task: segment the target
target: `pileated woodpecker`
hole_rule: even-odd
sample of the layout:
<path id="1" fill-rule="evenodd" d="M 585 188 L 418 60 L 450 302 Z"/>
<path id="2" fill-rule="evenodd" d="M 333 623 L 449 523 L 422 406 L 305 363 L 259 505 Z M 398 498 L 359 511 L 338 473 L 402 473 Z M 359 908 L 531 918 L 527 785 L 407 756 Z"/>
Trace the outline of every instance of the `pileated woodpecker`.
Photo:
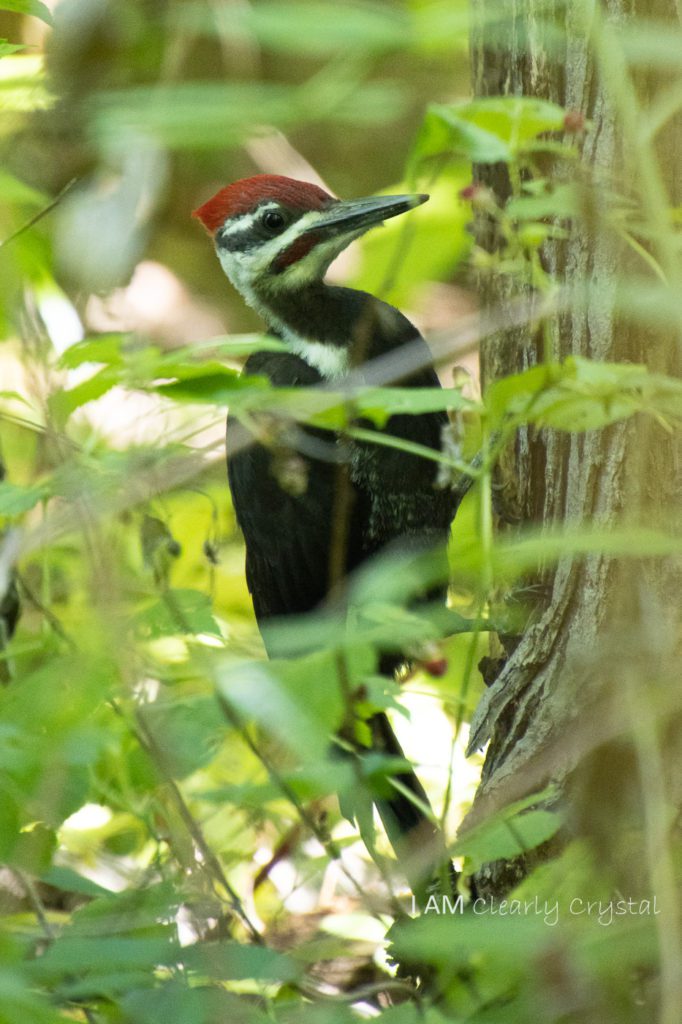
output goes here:
<path id="1" fill-rule="evenodd" d="M 285 342 L 287 352 L 262 352 L 249 356 L 244 373 L 267 376 L 276 387 L 306 386 L 342 379 L 350 370 L 407 345 L 420 348 L 420 367 L 401 379 L 402 386 L 439 387 L 426 345 L 416 328 L 395 308 L 367 293 L 326 284 L 323 278 L 332 260 L 352 241 L 371 228 L 426 201 L 426 195 L 395 195 L 340 201 L 315 185 L 280 176 L 261 175 L 234 182 L 193 212 L 212 236 L 220 263 L 233 285 L 264 320 L 270 333 Z M 320 606 L 351 572 L 387 547 L 416 551 L 438 544 L 444 552 L 457 501 L 452 491 L 436 488 L 436 462 L 394 448 L 353 442 L 305 430 L 299 456 L 305 469 L 302 486 L 284 486 L 272 448 L 253 440 L 246 446 L 243 426 L 229 416 L 227 437 L 229 482 L 237 519 L 245 537 L 247 581 L 260 629 L 272 618 L 306 613 Z M 396 775 L 397 784 L 374 798 L 390 839 L 413 886 L 444 859 L 442 835 L 424 812 L 429 800 L 414 773 L 406 769 Z M 397 438 L 439 450 L 446 415 L 440 412 L 417 415 L 393 415 L 384 430 Z M 399 757 L 405 757 L 385 715 L 378 712 L 370 721 L 374 749 Z M 400 659 L 383 655 L 380 671 L 391 674 Z"/>

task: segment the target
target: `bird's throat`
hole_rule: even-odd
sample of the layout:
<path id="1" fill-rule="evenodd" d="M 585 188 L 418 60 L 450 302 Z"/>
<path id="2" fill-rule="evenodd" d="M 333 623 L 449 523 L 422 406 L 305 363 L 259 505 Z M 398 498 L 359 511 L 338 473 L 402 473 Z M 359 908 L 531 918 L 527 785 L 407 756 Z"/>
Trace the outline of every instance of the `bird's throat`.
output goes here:
<path id="1" fill-rule="evenodd" d="M 254 293 L 251 304 L 263 318 L 270 330 L 283 340 L 292 351 L 317 371 L 324 380 L 331 381 L 344 377 L 349 372 L 349 348 L 343 335 L 338 330 L 338 324 L 334 322 L 329 300 L 332 292 L 326 285 L 320 283 L 292 296 L 283 293 L 265 294 Z"/>

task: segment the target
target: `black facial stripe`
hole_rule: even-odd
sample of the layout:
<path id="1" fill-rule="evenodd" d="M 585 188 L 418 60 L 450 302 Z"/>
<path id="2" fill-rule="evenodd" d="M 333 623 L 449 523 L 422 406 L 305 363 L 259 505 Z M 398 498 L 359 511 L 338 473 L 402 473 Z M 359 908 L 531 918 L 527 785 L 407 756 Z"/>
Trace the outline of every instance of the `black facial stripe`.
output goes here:
<path id="1" fill-rule="evenodd" d="M 242 252 L 256 248 L 263 244 L 267 239 L 257 236 L 252 227 L 245 228 L 241 231 L 223 232 L 222 230 L 217 232 L 215 241 L 218 248 L 227 251 L 237 251 Z"/>

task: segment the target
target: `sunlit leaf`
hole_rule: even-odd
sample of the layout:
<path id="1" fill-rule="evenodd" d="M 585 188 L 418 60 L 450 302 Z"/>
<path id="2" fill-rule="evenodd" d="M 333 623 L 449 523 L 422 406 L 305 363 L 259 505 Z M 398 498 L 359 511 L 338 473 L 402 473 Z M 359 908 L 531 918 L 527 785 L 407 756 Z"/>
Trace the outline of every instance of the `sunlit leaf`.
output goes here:
<path id="1" fill-rule="evenodd" d="M 565 113 L 564 109 L 547 101 L 526 97 L 509 96 L 505 97 L 487 97 L 449 105 L 430 105 L 412 150 L 410 161 L 414 173 L 425 160 L 443 156 L 463 159 L 476 163 L 508 162 L 518 155 L 526 143 L 544 132 L 562 130 Z"/>
<path id="2" fill-rule="evenodd" d="M 219 979 L 273 981 L 285 982 L 292 981 L 299 977 L 300 970 L 291 958 L 286 955 L 264 947 L 240 944 L 235 942 L 222 942 L 218 943 L 204 943 L 187 948 L 183 954 L 183 961 L 187 968 L 214 979 Z"/>
<path id="3" fill-rule="evenodd" d="M 11 518 L 19 516 L 28 511 L 49 495 L 50 489 L 48 484 L 38 484 L 25 487 L 6 481 L 0 481 L 0 516 Z"/>
<path id="4" fill-rule="evenodd" d="M 52 25 L 52 16 L 48 7 L 39 0 L 0 0 L 0 9 L 33 16 L 37 17 L 48 25 Z"/>

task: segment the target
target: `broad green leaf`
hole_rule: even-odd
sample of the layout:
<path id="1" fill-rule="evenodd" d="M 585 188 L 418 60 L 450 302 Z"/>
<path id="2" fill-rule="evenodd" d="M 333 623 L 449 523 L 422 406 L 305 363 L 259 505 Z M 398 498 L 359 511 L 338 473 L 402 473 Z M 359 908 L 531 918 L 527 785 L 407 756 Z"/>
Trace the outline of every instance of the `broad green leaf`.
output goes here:
<path id="1" fill-rule="evenodd" d="M 506 213 L 514 219 L 522 221 L 539 219 L 544 217 L 565 219 L 576 216 L 579 212 L 579 194 L 575 184 L 560 184 L 556 188 L 533 195 L 524 195 L 510 200 L 505 207 Z"/>
<path id="2" fill-rule="evenodd" d="M 49 25 L 53 25 L 52 16 L 48 7 L 39 0 L 0 0 L 0 10 L 5 10 L 37 17 Z"/>
<path id="3" fill-rule="evenodd" d="M 316 77 L 310 86 L 290 87 L 270 82 L 247 82 L 219 84 L 196 82 L 148 87 L 140 86 L 123 91 L 100 94 L 91 101 L 92 130 L 103 145 L 117 144 L 141 133 L 148 134 L 160 144 L 175 149 L 193 149 L 235 146 L 253 133 L 253 111 L 257 110 L 260 121 L 283 129 L 325 116 L 349 123 L 371 123 L 399 113 L 402 107 L 403 90 L 398 85 L 387 82 L 350 83 L 343 76 L 337 81 L 332 78 L 327 82 Z"/>
<path id="4" fill-rule="evenodd" d="M 75 893 L 92 898 L 106 895 L 109 891 L 91 880 L 69 868 L 53 864 L 41 877 L 41 881 L 63 892 Z"/>
<path id="5" fill-rule="evenodd" d="M 101 993 L 110 995 L 128 990 L 135 982 L 139 985 L 146 976 L 148 985 L 153 984 L 153 971 L 160 965 L 172 966 L 178 959 L 178 949 L 165 938 L 139 938 L 102 936 L 82 938 L 65 935 L 49 946 L 42 956 L 27 965 L 27 973 L 39 984 L 58 985 L 63 993 L 71 996 Z"/>
<path id="6" fill-rule="evenodd" d="M 447 157 L 482 163 L 509 162 L 513 156 L 508 144 L 492 132 L 477 125 L 458 113 L 452 108 L 441 105 L 430 105 L 410 155 L 409 165 L 410 171 L 409 177 L 414 178 L 423 162 L 436 158 Z"/>
<path id="7" fill-rule="evenodd" d="M 211 600 L 207 594 L 191 589 L 168 589 L 163 596 L 135 615 L 135 626 L 139 636 L 144 639 L 156 639 L 163 636 L 207 634 L 220 637 L 221 633 L 213 614 Z"/>
<path id="8" fill-rule="evenodd" d="M 339 674 L 341 663 L 334 651 L 323 651 L 292 660 L 246 661 L 227 664 L 219 676 L 219 691 L 246 721 L 255 720 L 303 760 L 321 759 L 325 756 L 330 739 L 341 723 L 345 710 Z M 361 651 L 359 660 L 356 652 L 344 658 L 345 683 L 352 689 L 361 680 L 363 672 L 373 670 L 372 657 Z M 354 683 L 354 665 L 360 678 Z"/>
<path id="9" fill-rule="evenodd" d="M 486 404 L 494 430 L 506 418 L 569 431 L 581 431 L 600 428 L 639 412 L 648 412 L 661 417 L 682 418 L 682 381 L 662 375 L 649 373 L 645 367 L 633 364 L 598 363 L 578 357 L 569 357 L 564 363 L 538 366 L 495 382 L 486 394 Z"/>
<path id="10" fill-rule="evenodd" d="M 51 410 L 59 422 L 63 424 L 73 412 L 90 402 L 101 397 L 121 382 L 121 371 L 114 366 L 105 366 L 89 378 L 71 388 L 55 392 L 50 398 L 50 406 Z"/>
<path id="11" fill-rule="evenodd" d="M 300 970 L 289 956 L 264 947 L 228 941 L 217 943 L 203 943 L 187 948 L 183 951 L 183 962 L 187 968 L 212 979 L 239 980 L 253 979 L 257 981 L 288 982 L 296 980 L 300 975 Z"/>
<path id="12" fill-rule="evenodd" d="M 119 892 L 103 891 L 95 898 L 74 911 L 64 938 L 69 940 L 82 939 L 91 940 L 95 943 L 116 936 L 157 940 L 164 937 L 171 941 L 175 933 L 173 920 L 182 899 L 181 893 L 176 885 L 169 881 L 148 884 L 143 888 L 133 888 Z"/>
<path id="13" fill-rule="evenodd" d="M 240 376 L 238 371 L 215 363 L 208 367 L 204 364 L 189 368 L 173 383 L 155 385 L 154 390 L 167 397 L 179 402 L 206 403 L 217 405 L 234 405 L 236 396 L 239 392 L 269 389 L 262 378 Z M 174 372 L 169 372 L 167 376 L 175 376 Z"/>
<path id="14" fill-rule="evenodd" d="M 220 988 L 209 985 L 189 987 L 185 978 L 181 980 L 175 978 L 149 989 L 134 986 L 120 998 L 120 1004 L 125 1014 L 125 1020 L 135 1024 L 274 1024 L 273 1014 L 263 1012 L 251 1001 Z M 296 1024 L 301 1024 L 300 1009 L 297 1005 L 299 1016 Z"/>
<path id="15" fill-rule="evenodd" d="M 183 778 L 209 763 L 216 753 L 225 735 L 225 719 L 218 706 L 214 695 L 172 700 L 158 700 L 143 709 L 141 713 L 164 757 L 164 763 L 176 778 Z"/>
<path id="16" fill-rule="evenodd" d="M 516 154 L 524 143 L 547 131 L 559 131 L 563 129 L 565 114 L 564 108 L 552 102 L 531 97 L 517 96 L 479 98 L 450 108 L 457 117 L 464 119 L 491 133 L 508 144 L 512 153 Z"/>
<path id="17" fill-rule="evenodd" d="M 383 53 L 407 45 L 410 37 L 410 22 L 403 11 L 356 2 L 345 6 L 343 19 L 330 18 L 328 4 L 320 0 L 303 3 L 298 0 L 263 0 L 256 5 L 237 8 L 229 19 L 220 19 L 202 5 L 186 3 L 180 8 L 176 16 L 182 26 L 216 32 L 240 42 L 246 37 L 255 37 L 264 48 L 287 54 L 316 57 L 332 56 L 337 53 L 359 55 Z"/>
<path id="18" fill-rule="evenodd" d="M 72 345 L 61 354 L 58 363 L 59 367 L 65 369 L 74 369 L 86 363 L 102 363 L 117 366 L 124 364 L 124 356 L 123 347 L 128 339 L 126 334 L 107 334 L 91 338 L 86 338 Z"/>
<path id="19" fill-rule="evenodd" d="M 518 156 L 526 143 L 547 131 L 562 130 L 565 111 L 556 104 L 534 98 L 509 96 L 484 98 L 453 104 L 435 104 L 430 106 L 411 152 L 410 166 L 414 175 L 425 160 L 446 156 L 463 159 L 476 163 L 509 162 Z"/>
<path id="20" fill-rule="evenodd" d="M 47 483 L 33 485 L 25 487 L 3 480 L 0 484 L 0 517 L 14 518 L 21 515 L 28 511 L 49 495 L 50 489 Z"/>
<path id="21" fill-rule="evenodd" d="M 450 979 L 458 969 L 471 971 L 473 963 L 496 971 L 503 988 L 519 980 L 524 971 L 527 957 L 536 958 L 547 941 L 547 927 L 541 915 L 496 915 L 486 910 L 482 900 L 476 914 L 448 910 L 448 904 L 433 896 L 432 910 L 426 913 L 428 905 L 420 908 L 420 916 L 394 925 L 389 934 L 392 941 L 392 951 L 410 962 L 431 964 L 447 971 Z M 524 950 L 524 956 L 520 958 L 518 950 Z M 506 1012 L 504 1017 L 496 1020 L 509 1020 Z"/>
<path id="22" fill-rule="evenodd" d="M 4 56 L 19 52 L 20 52 L 26 48 L 23 44 L 11 44 L 5 39 L 0 39 L 0 58 Z"/>
<path id="23" fill-rule="evenodd" d="M 557 814 L 543 809 L 532 809 L 517 813 L 505 813 L 495 816 L 478 827 L 459 836 L 452 850 L 452 856 L 464 856 L 468 858 L 474 871 L 478 869 L 482 864 L 503 859 L 511 859 L 540 845 L 552 837 L 562 825 L 561 817 Z"/>

